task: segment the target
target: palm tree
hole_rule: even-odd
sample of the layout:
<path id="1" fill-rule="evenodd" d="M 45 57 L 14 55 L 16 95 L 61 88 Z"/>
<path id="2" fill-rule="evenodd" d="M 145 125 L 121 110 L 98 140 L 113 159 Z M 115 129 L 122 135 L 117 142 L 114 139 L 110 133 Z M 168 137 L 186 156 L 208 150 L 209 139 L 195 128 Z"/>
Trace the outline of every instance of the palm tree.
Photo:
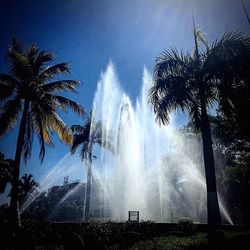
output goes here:
<path id="1" fill-rule="evenodd" d="M 80 156 L 82 161 L 85 160 L 87 171 L 87 183 L 85 203 L 85 220 L 88 220 L 90 216 L 89 209 L 90 211 L 91 188 L 92 180 L 93 176 L 92 175 L 92 161 L 97 157 L 92 154 L 92 150 L 95 143 L 96 144 L 106 147 L 112 151 L 112 147 L 110 143 L 110 138 L 107 142 L 105 139 L 106 137 L 102 128 L 102 122 L 96 122 L 94 118 L 92 111 L 88 117 L 85 124 L 83 126 L 79 125 L 73 125 L 71 128 L 74 134 L 73 143 L 71 149 L 71 154 L 75 153 L 77 148 L 81 145 L 82 147 L 80 151 Z"/>
<path id="2" fill-rule="evenodd" d="M 9 74 L 0 73 L 1 106 L 0 125 L 0 137 L 4 136 L 7 132 L 15 126 L 21 113 L 21 117 L 19 129 L 14 162 L 15 162 L 12 185 L 10 208 L 10 224 L 14 226 L 20 226 L 21 224 L 19 211 L 18 194 L 20 163 L 22 155 L 26 163 L 31 154 L 32 144 L 34 134 L 36 131 L 40 145 L 40 159 L 42 163 L 45 153 L 45 144 L 52 145 L 50 133 L 55 131 L 58 135 L 60 139 L 66 143 L 71 144 L 73 139 L 72 132 L 60 117 L 57 112 L 57 108 L 66 111 L 69 107 L 79 114 L 84 112 L 83 108 L 76 102 L 63 96 L 56 94 L 60 91 L 68 90 L 76 92 L 75 86 L 80 82 L 75 80 L 66 80 L 52 81 L 56 75 L 69 73 L 69 67 L 67 63 L 56 64 L 51 66 L 47 65 L 56 57 L 51 51 L 40 51 L 38 47 L 34 44 L 25 50 L 19 41 L 14 38 L 9 45 L 7 56 L 7 61 L 9 65 Z"/>
<path id="3" fill-rule="evenodd" d="M 20 203 L 24 202 L 27 197 L 29 193 L 33 191 L 39 187 L 39 183 L 34 180 L 32 174 L 24 174 L 20 180 L 19 181 L 19 201 Z"/>
<path id="4" fill-rule="evenodd" d="M 250 38 L 243 33 L 237 32 L 227 32 L 219 39 L 209 46 L 204 38 L 201 31 L 194 26 L 194 39 L 195 45 L 193 54 L 184 54 L 179 52 L 175 49 L 166 50 L 161 56 L 156 59 L 153 78 L 154 81 L 149 94 L 149 101 L 153 106 L 154 112 L 156 115 L 156 121 L 165 125 L 169 123 L 169 115 L 172 110 L 180 109 L 184 112 L 188 112 L 190 119 L 201 133 L 203 142 L 203 152 L 207 190 L 208 231 L 209 235 L 214 235 L 215 231 L 221 227 L 221 220 L 217 193 L 213 150 L 209 119 L 207 110 L 212 107 L 215 102 L 225 112 L 230 112 L 234 107 L 237 101 L 234 97 L 233 90 L 235 85 L 248 85 L 250 78 L 249 74 L 250 42 Z"/>

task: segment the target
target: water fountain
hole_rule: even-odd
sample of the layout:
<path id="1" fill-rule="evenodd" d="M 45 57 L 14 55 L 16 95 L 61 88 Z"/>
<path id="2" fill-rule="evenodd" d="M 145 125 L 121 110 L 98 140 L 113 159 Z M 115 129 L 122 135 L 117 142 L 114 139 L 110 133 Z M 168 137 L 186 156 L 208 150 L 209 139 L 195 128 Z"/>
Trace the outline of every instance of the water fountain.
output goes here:
<path id="1" fill-rule="evenodd" d="M 187 216 L 199 222 L 206 222 L 206 190 L 204 176 L 204 172 L 201 155 L 200 141 L 184 139 L 184 135 L 176 130 L 175 118 L 173 113 L 169 126 L 159 127 L 154 120 L 154 114 L 148 103 L 148 91 L 152 83 L 150 73 L 144 67 L 142 88 L 140 96 L 133 106 L 129 97 L 121 88 L 111 61 L 105 72 L 101 76 L 93 103 L 93 108 L 96 120 L 102 121 L 102 128 L 105 132 L 106 140 L 111 137 L 115 153 L 111 153 L 103 147 L 95 147 L 94 152 L 100 159 L 93 163 L 93 172 L 104 190 L 103 195 L 98 206 L 103 208 L 100 217 L 120 221 L 128 219 L 128 211 L 134 210 L 139 211 L 141 220 L 152 220 L 158 222 L 174 222 L 181 217 Z M 221 202 L 221 213 L 230 221 L 229 217 Z M 92 203 L 92 210 L 96 204 Z"/>
<path id="2" fill-rule="evenodd" d="M 105 145 L 102 147 L 95 145 L 92 154 L 98 157 L 93 162 L 92 169 L 94 182 L 91 195 L 90 213 L 95 219 L 123 221 L 128 219 L 128 211 L 140 211 L 140 220 L 151 220 L 157 222 L 175 222 L 182 217 L 189 217 L 194 220 L 202 223 L 206 223 L 206 190 L 201 146 L 201 142 L 194 136 L 188 136 L 177 129 L 175 114 L 172 114 L 169 125 L 160 127 L 155 121 L 152 109 L 148 104 L 148 91 L 151 85 L 151 74 L 144 67 L 141 93 L 133 106 L 129 97 L 121 88 L 112 62 L 110 62 L 105 72 L 101 74 L 93 102 L 94 120 L 102 122 L 102 131 L 105 136 L 103 145 L 112 137 L 113 153 L 106 149 Z M 50 185 L 54 175 L 58 177 L 58 171 L 52 169 L 42 182 L 42 187 Z M 232 223 L 228 214 L 221 201 L 220 204 L 221 212 L 227 223 Z M 59 203 L 59 206 L 75 192 L 71 190 L 69 194 L 65 195 Z M 81 165 L 80 171 L 84 171 L 83 162 L 71 166 Z M 70 163 L 69 154 L 62 162 L 67 158 Z M 27 202 L 26 207 L 31 203 Z"/>

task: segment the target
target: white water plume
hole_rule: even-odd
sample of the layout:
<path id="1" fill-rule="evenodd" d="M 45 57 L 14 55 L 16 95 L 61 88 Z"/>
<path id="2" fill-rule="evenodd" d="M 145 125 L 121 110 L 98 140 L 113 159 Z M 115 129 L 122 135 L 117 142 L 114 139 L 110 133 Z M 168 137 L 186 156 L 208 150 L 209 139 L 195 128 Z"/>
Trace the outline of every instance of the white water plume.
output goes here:
<path id="1" fill-rule="evenodd" d="M 206 222 L 206 189 L 204 177 L 204 170 L 201 158 L 200 142 L 189 140 L 175 128 L 174 114 L 172 113 L 169 126 L 160 126 L 155 122 L 153 112 L 148 103 L 148 90 L 152 86 L 151 75 L 144 67 L 141 95 L 137 98 L 135 108 L 131 102 L 129 96 L 121 88 L 113 65 L 111 61 L 106 70 L 101 76 L 93 103 L 93 108 L 95 115 L 95 120 L 102 122 L 102 129 L 106 137 L 104 143 L 111 137 L 114 150 L 113 154 L 106 149 L 97 147 L 94 149 L 100 158 L 92 165 L 103 191 L 98 206 L 104 219 L 120 220 L 128 220 L 128 211 L 136 210 L 140 212 L 140 220 L 152 220 L 158 222 L 176 222 L 179 218 L 187 216 L 198 222 Z M 231 223 L 230 218 L 227 213 L 225 207 L 220 204 L 222 213 L 228 222 Z M 92 202 L 91 209 L 95 208 L 97 202 Z"/>
<path id="2" fill-rule="evenodd" d="M 29 193 L 28 197 L 22 205 L 19 212 L 23 213 L 39 195 L 46 191 L 51 187 L 61 182 L 65 176 L 65 172 L 68 175 L 81 171 L 82 172 L 83 167 L 82 163 L 78 157 L 74 157 L 69 153 L 68 153 L 47 173 L 42 177 L 40 178 L 39 183 L 39 189 L 35 189 L 31 192 Z"/>

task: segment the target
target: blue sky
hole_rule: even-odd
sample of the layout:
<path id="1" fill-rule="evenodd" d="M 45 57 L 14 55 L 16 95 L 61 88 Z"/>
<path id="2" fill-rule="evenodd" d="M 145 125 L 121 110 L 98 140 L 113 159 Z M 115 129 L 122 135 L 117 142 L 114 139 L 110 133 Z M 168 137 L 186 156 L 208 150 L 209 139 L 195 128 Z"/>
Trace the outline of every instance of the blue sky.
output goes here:
<path id="1" fill-rule="evenodd" d="M 145 64 L 149 70 L 153 69 L 155 57 L 159 55 L 164 49 L 175 47 L 184 51 L 191 50 L 193 45 L 192 28 L 192 12 L 197 23 L 205 33 L 210 42 L 228 30 L 237 29 L 248 32 L 250 27 L 247 22 L 240 0 L 35 0 L 2 0 L 0 6 L 1 10 L 0 21 L 0 72 L 7 72 L 7 67 L 4 58 L 10 38 L 13 34 L 27 45 L 36 42 L 41 48 L 54 51 L 58 56 L 56 62 L 71 62 L 72 73 L 67 78 L 82 80 L 83 84 L 78 88 L 79 92 L 77 95 L 67 95 L 76 100 L 84 106 L 86 110 L 90 110 L 94 94 L 101 71 L 105 69 L 110 59 L 114 62 L 122 86 L 134 101 L 140 91 L 143 67 Z M 21 174 L 32 173 L 37 180 L 58 162 L 68 151 L 69 147 L 61 143 L 55 136 L 54 141 L 55 148 L 47 148 L 44 162 L 41 166 L 38 157 L 38 142 L 34 140 L 32 157 L 26 166 L 22 165 Z M 17 134 L 16 129 L 0 140 L 0 150 L 4 152 L 7 157 L 14 157 Z M 72 112 L 62 116 L 68 125 L 82 122 L 83 121 Z M 245 0 L 246 9 L 250 12 L 250 1 Z"/>

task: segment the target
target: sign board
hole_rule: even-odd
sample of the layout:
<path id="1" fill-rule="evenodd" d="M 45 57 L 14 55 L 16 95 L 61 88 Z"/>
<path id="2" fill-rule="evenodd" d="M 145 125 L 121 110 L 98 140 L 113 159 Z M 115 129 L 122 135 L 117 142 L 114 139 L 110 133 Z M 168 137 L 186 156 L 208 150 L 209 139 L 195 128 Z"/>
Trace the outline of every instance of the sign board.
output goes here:
<path id="1" fill-rule="evenodd" d="M 129 221 L 132 222 L 139 222 L 139 211 L 129 211 Z"/>

